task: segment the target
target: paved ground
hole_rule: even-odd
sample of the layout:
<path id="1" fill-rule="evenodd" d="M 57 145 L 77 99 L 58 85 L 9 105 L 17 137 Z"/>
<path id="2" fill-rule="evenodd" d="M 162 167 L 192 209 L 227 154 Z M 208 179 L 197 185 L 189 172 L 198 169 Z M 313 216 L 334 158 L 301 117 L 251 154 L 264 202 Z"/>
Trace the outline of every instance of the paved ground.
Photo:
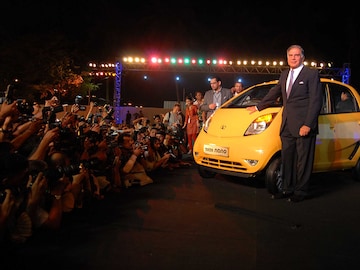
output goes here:
<path id="1" fill-rule="evenodd" d="M 213 270 L 242 269 L 266 270 L 275 269 L 359 269 L 358 260 L 360 249 L 360 183 L 353 181 L 348 173 L 323 174 L 314 176 L 312 186 L 313 198 L 294 205 L 283 200 L 271 200 L 265 188 L 261 184 L 232 177 L 218 176 L 214 179 L 201 179 L 194 167 L 176 170 L 167 175 L 157 177 L 154 184 L 142 187 L 132 187 L 114 195 L 107 195 L 105 199 L 89 208 L 74 212 L 65 217 L 62 229 L 56 234 L 38 234 L 22 247 L 0 254 L 4 257 L 0 263 L 0 269 L 25 269 L 29 267 L 39 269 L 162 269 L 182 270 L 201 269 Z"/>

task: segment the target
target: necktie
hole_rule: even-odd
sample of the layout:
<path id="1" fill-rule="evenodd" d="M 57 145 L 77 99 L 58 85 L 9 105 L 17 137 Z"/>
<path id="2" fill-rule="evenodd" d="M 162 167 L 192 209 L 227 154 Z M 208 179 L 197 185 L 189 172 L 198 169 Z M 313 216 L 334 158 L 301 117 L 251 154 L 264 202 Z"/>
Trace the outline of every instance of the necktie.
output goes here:
<path id="1" fill-rule="evenodd" d="M 289 97 L 293 84 L 293 78 L 294 70 L 292 70 L 291 69 L 290 74 L 289 84 L 286 93 L 287 91 L 287 97 Z"/>

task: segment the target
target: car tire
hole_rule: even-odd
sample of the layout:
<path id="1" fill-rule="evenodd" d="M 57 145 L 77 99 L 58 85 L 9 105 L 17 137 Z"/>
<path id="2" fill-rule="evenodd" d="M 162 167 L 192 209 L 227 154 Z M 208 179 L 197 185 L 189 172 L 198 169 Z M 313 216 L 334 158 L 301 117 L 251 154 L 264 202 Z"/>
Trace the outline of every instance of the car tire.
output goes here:
<path id="1" fill-rule="evenodd" d="M 265 174 L 265 184 L 267 189 L 270 194 L 275 194 L 279 192 L 281 188 L 282 184 L 281 171 L 281 157 L 276 157 L 271 161 L 267 167 Z"/>
<path id="2" fill-rule="evenodd" d="M 216 173 L 214 172 L 212 172 L 208 170 L 204 167 L 202 166 L 198 166 L 198 171 L 200 176 L 204 178 L 211 178 L 215 177 Z"/>
<path id="3" fill-rule="evenodd" d="M 359 159 L 356 164 L 354 168 L 352 170 L 352 175 L 354 180 L 356 181 L 360 181 L 360 159 Z"/>

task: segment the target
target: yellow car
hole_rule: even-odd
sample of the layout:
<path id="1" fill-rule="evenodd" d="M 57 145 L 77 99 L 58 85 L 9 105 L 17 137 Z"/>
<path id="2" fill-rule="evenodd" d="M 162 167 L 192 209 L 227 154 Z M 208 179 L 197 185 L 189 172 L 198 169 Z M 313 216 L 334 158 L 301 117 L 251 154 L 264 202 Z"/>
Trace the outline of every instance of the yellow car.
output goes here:
<path id="1" fill-rule="evenodd" d="M 206 121 L 195 142 L 193 150 L 194 161 L 198 166 L 199 174 L 204 178 L 210 178 L 218 174 L 234 175 L 245 178 L 254 177 L 263 177 L 268 191 L 273 194 L 277 192 L 281 184 L 280 166 L 281 144 L 279 133 L 282 110 L 282 100 L 280 99 L 267 109 L 250 114 L 246 107 L 256 105 L 278 81 L 270 81 L 251 86 L 237 96 L 232 98 L 215 111 L 211 117 Z M 359 107 L 360 97 L 357 91 L 350 85 L 331 79 L 321 78 L 323 97 L 323 105 L 319 119 L 319 133 L 317 137 L 314 167 L 313 172 L 320 172 L 346 170 L 352 169 L 355 180 L 360 180 L 360 112 Z M 349 100 L 346 108 L 340 106 L 341 96 L 346 94 Z"/>

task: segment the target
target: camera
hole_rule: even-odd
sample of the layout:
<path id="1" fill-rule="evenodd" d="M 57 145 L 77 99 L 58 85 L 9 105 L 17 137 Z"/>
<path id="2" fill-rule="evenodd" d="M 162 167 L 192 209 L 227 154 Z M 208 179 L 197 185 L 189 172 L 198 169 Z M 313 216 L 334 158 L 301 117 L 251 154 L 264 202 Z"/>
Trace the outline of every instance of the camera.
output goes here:
<path id="1" fill-rule="evenodd" d="M 82 105 L 80 105 L 80 103 L 83 99 L 84 98 L 80 95 L 77 95 L 75 98 L 74 103 L 79 109 L 81 111 L 86 111 L 86 106 Z"/>
<path id="2" fill-rule="evenodd" d="M 61 105 L 57 105 L 59 106 L 53 107 L 52 112 L 54 113 L 63 112 L 64 110 L 63 106 Z"/>
<path id="3" fill-rule="evenodd" d="M 34 110 L 33 106 L 30 104 L 24 99 L 17 99 L 17 106 L 18 110 L 22 115 L 31 116 Z"/>
<path id="4" fill-rule="evenodd" d="M 97 167 L 100 163 L 100 160 L 97 158 L 91 158 L 93 159 L 86 160 L 82 160 L 81 163 L 85 168 L 89 169 L 93 169 Z"/>
<path id="5" fill-rule="evenodd" d="M 61 128 L 61 122 L 56 122 L 52 123 L 49 123 L 49 129 L 53 129 L 57 127 L 60 128 Z"/>
<path id="6" fill-rule="evenodd" d="M 50 167 L 42 171 L 44 175 L 48 181 L 49 186 L 51 186 L 55 183 L 61 178 L 65 175 L 65 176 L 70 177 L 75 174 L 78 174 L 80 171 L 79 165 L 67 165 L 69 166 L 64 166 Z M 40 172 L 39 170 L 33 170 L 29 172 L 32 177 L 32 178 L 34 182 Z"/>
<path id="7" fill-rule="evenodd" d="M 140 148 L 145 151 L 149 150 L 148 149 L 148 145 L 141 142 L 135 142 L 134 144 L 136 148 Z"/>
<path id="8" fill-rule="evenodd" d="M 78 95 L 75 97 L 75 102 L 74 100 L 75 104 L 79 105 L 77 104 L 81 104 L 80 103 L 83 98 L 82 96 Z"/>
<path id="9" fill-rule="evenodd" d="M 111 109 L 109 104 L 106 104 L 103 106 L 107 113 L 108 113 L 110 109 Z"/>
<path id="10" fill-rule="evenodd" d="M 170 154 L 170 155 L 172 159 L 176 159 L 177 158 L 175 154 L 173 153 L 171 149 L 169 149 L 166 153 Z"/>
<path id="11" fill-rule="evenodd" d="M 52 123 L 56 122 L 56 113 L 64 111 L 64 109 L 62 105 L 60 105 L 53 107 L 47 106 L 42 109 L 43 121 L 46 124 Z"/>

